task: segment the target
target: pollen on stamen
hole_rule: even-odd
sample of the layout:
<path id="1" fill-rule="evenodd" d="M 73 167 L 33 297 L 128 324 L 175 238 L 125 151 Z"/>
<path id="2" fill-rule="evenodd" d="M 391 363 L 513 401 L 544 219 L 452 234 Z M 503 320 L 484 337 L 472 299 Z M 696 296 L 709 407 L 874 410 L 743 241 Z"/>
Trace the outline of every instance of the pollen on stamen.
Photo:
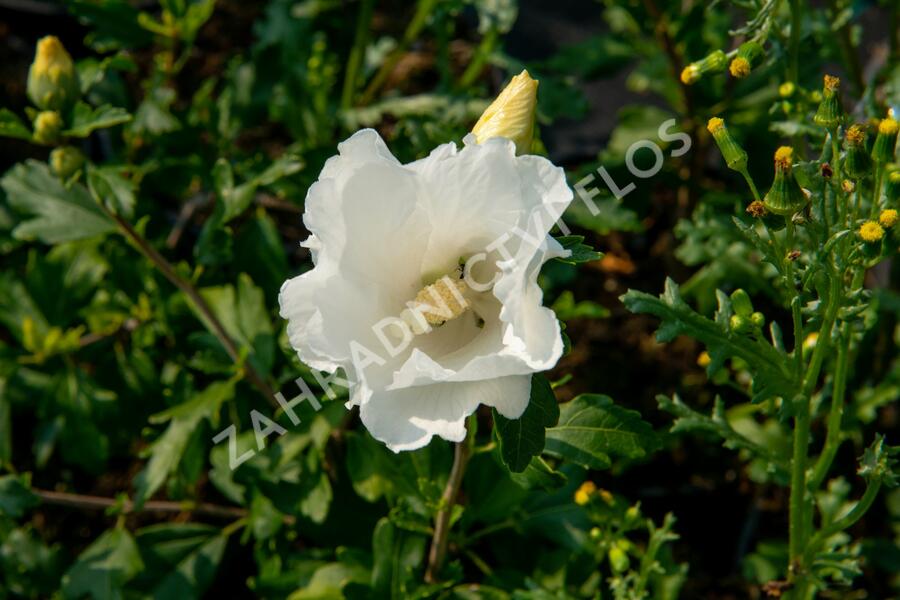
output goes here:
<path id="1" fill-rule="evenodd" d="M 408 312 L 404 311 L 405 315 L 404 322 L 414 318 L 415 323 L 410 323 L 414 333 L 423 333 L 430 328 L 426 326 L 439 326 L 462 315 L 471 307 L 464 293 L 469 289 L 464 280 L 445 276 L 419 291 L 409 306 Z"/>

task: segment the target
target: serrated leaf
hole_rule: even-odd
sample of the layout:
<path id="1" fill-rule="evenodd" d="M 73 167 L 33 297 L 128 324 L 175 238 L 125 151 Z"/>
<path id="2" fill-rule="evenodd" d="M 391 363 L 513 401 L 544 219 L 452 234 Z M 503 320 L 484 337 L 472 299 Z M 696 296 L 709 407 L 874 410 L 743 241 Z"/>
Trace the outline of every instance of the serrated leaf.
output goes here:
<path id="1" fill-rule="evenodd" d="M 25 124 L 17 115 L 8 109 L 0 109 L 0 137 L 6 137 L 25 140 L 32 140 L 32 135 L 30 130 Z"/>
<path id="2" fill-rule="evenodd" d="M 210 385 L 191 400 L 151 417 L 151 422 L 171 421 L 166 430 L 152 445 L 150 451 L 150 460 L 144 469 L 135 477 L 135 505 L 138 509 L 153 495 L 177 467 L 197 427 L 202 420 L 214 417 L 223 403 L 234 396 L 234 382 L 230 380 L 223 382 L 217 382 Z"/>
<path id="3" fill-rule="evenodd" d="M 94 130 L 107 128 L 130 121 L 132 117 L 126 110 L 108 105 L 93 108 L 84 102 L 78 102 L 73 110 L 71 126 L 62 134 L 73 137 L 88 137 Z"/>
<path id="4" fill-rule="evenodd" d="M 135 204 L 134 188 L 132 182 L 125 178 L 116 167 L 89 167 L 87 173 L 88 189 L 95 200 L 102 203 L 112 212 L 128 219 L 132 217 Z"/>
<path id="5" fill-rule="evenodd" d="M 576 264 L 598 260 L 602 258 L 603 254 L 596 251 L 588 245 L 583 243 L 585 237 L 581 236 L 574 235 L 570 236 L 562 236 L 555 239 L 566 249 L 570 251 L 569 256 L 556 259 L 570 264 Z"/>
<path id="6" fill-rule="evenodd" d="M 722 320 L 724 313 L 720 303 L 720 314 L 715 322 L 693 310 L 682 298 L 675 282 L 667 277 L 664 293 L 657 297 L 632 289 L 620 298 L 630 312 L 652 314 L 662 320 L 656 335 L 657 341 L 668 342 L 680 335 L 687 335 L 705 344 L 714 363 L 720 366 L 726 357 L 737 357 L 749 364 L 754 374 L 753 387 L 755 401 L 775 396 L 792 396 L 795 385 L 789 367 L 789 357 L 761 339 L 752 339 L 732 332 Z"/>
<path id="7" fill-rule="evenodd" d="M 67 571 L 62 581 L 62 595 L 68 599 L 81 599 L 88 596 L 96 600 L 118 600 L 124 597 L 123 586 L 143 569 L 143 563 L 136 544 L 129 532 L 123 528 L 118 527 L 105 532 L 82 553 L 75 564 Z"/>
<path id="8" fill-rule="evenodd" d="M 538 456 L 544 449 L 546 428 L 555 425 L 559 418 L 559 407 L 551 387 L 545 376 L 536 373 L 532 378 L 529 405 L 519 419 L 507 419 L 493 409 L 495 431 L 498 437 L 500 454 L 504 463 L 513 473 L 520 473 L 526 469 L 534 456 Z"/>
<path id="9" fill-rule="evenodd" d="M 81 239 L 111 232 L 115 229 L 114 223 L 99 209 L 84 186 L 77 183 L 67 187 L 49 171 L 48 165 L 32 160 L 14 166 L 0 181 L 0 185 L 6 193 L 8 201 L 13 207 L 35 217 L 18 225 L 14 231 L 14 237 L 21 239 L 36 238 L 46 243 L 53 244 Z"/>
<path id="10" fill-rule="evenodd" d="M 599 469 L 609 468 L 613 456 L 634 459 L 650 454 L 659 447 L 659 441 L 651 426 L 643 420 L 638 412 L 615 405 L 611 398 L 603 395 L 583 394 L 561 406 L 559 425 L 547 429 L 546 452 L 560 456 L 588 468 Z"/>
<path id="11" fill-rule="evenodd" d="M 153 591 L 152 597 L 156 600 L 167 600 L 173 598 L 201 598 L 214 579 L 220 562 L 224 553 L 228 538 L 224 535 L 218 535 L 211 538 L 181 561 L 175 570 L 164 577 L 162 581 Z"/>

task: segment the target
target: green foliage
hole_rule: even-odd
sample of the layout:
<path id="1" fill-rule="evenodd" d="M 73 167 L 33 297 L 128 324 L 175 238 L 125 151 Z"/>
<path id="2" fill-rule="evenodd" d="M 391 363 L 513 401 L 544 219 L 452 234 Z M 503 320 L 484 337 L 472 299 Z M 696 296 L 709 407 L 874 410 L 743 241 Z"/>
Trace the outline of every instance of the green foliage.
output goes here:
<path id="1" fill-rule="evenodd" d="M 859 227 L 897 203 L 888 191 L 890 149 L 871 126 L 877 161 L 864 143 L 856 162 L 841 142 L 849 118 L 875 120 L 900 103 L 900 70 L 891 41 L 883 68 L 858 65 L 859 17 L 872 4 L 838 2 L 792 15 L 793 2 L 676 3 L 599 1 L 604 29 L 569 44 L 554 34 L 555 54 L 525 64 L 512 55 L 520 9 L 516 0 L 418 0 L 406 3 L 269 0 L 263 3 L 216 3 L 211 0 L 74 0 L 64 6 L 86 34 L 74 71 L 9 83 L 10 107 L 0 107 L 0 134 L 20 159 L 0 179 L 0 598 L 195 598 L 223 595 L 302 599 L 411 598 L 609 598 L 631 600 L 761 592 L 752 585 L 786 590 L 795 600 L 871 586 L 870 597 L 896 595 L 898 536 L 878 519 L 900 517 L 896 462 L 897 449 L 876 431 L 889 425 L 900 384 L 896 282 L 897 230 L 884 224 L 882 240 L 863 241 Z M 455 446 L 438 439 L 418 451 L 394 454 L 365 430 L 342 388 L 332 395 L 292 351 L 277 302 L 282 282 L 311 268 L 302 216 L 305 195 L 339 142 L 361 127 L 375 127 L 403 163 L 421 158 L 441 143 L 461 141 L 506 78 L 524 68 L 541 81 L 536 126 L 546 134 L 557 120 L 608 112 L 599 146 L 580 133 L 563 158 L 576 199 L 562 220 L 576 231 L 556 239 L 571 255 L 547 264 L 540 280 L 544 297 L 564 326 L 565 357 L 551 373 L 532 376 L 529 406 L 518 420 L 482 410 L 470 418 L 467 438 Z M 673 463 L 653 460 L 681 443 L 684 435 L 736 452 L 743 466 L 737 480 L 758 498 L 785 497 L 775 486 L 792 487 L 787 530 L 741 523 L 756 548 L 741 556 L 741 592 L 708 588 L 721 578 L 680 563 L 700 551 L 679 538 L 666 500 L 634 503 L 661 463 L 689 476 L 698 451 L 686 443 Z M 786 219 L 746 215 L 746 206 L 771 179 L 771 157 L 780 137 L 790 140 L 798 159 L 791 167 L 807 207 Z M 821 65 L 843 62 L 845 115 L 819 120 Z M 701 124 L 719 114 L 728 117 L 736 172 L 712 167 L 715 148 Z M 645 319 L 627 316 L 612 298 L 628 285 L 652 288 L 670 270 L 661 296 L 632 290 L 620 298 L 628 311 L 658 319 L 657 346 L 644 339 Z M 299 382 L 309 386 L 322 405 L 299 404 L 296 423 L 272 395 L 295 396 Z M 610 111 L 584 92 L 625 86 L 630 104 Z M 685 337 L 699 342 L 711 394 L 683 358 L 696 349 Z M 627 398 L 584 392 L 616 381 L 627 377 Z M 34 54 L 9 46 L 10 72 L 23 72 Z M 665 160 L 649 178 L 633 173 L 654 166 L 646 142 L 656 143 Z M 729 75 L 728 63 L 737 56 L 748 58 L 747 76 Z M 435 562 L 440 528 L 444 531 L 447 559 Z M 712 552 L 734 552 L 722 536 Z M 721 458 L 703 445 L 703 461 Z"/>

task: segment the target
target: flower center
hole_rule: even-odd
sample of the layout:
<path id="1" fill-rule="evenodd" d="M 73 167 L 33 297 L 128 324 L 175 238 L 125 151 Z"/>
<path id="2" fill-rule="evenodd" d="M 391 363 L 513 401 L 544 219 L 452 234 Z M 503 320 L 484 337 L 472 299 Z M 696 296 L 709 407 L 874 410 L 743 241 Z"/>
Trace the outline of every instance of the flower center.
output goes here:
<path id="1" fill-rule="evenodd" d="M 439 326 L 464 314 L 472 306 L 465 295 L 469 289 L 465 281 L 461 277 L 462 271 L 458 268 L 455 272 L 443 276 L 433 283 L 422 288 L 416 295 L 413 301 L 409 302 L 401 317 L 410 327 L 415 334 L 425 333 L 435 326 Z"/>

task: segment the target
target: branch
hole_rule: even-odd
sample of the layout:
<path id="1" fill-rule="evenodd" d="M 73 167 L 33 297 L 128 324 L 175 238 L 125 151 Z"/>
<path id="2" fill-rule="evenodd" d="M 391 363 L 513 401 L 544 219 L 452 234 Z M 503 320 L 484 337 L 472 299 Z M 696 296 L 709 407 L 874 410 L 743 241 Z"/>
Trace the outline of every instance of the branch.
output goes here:
<path id="1" fill-rule="evenodd" d="M 168 280 L 186 295 L 203 317 L 211 331 L 223 346 L 232 361 L 241 366 L 243 372 L 247 378 L 274 406 L 278 407 L 277 402 L 274 397 L 274 391 L 269 385 L 261 374 L 257 372 L 250 362 L 242 359 L 238 347 L 225 330 L 220 320 L 216 317 L 211 308 L 195 287 L 189 282 L 178 275 L 173 266 L 124 219 L 120 216 L 111 212 L 101 204 L 101 208 L 117 225 L 123 234 L 135 245 L 137 249 L 157 267 Z"/>
<path id="2" fill-rule="evenodd" d="M 248 513 L 245 509 L 205 503 L 179 502 L 169 501 L 148 501 L 144 503 L 142 508 L 135 511 L 133 502 L 129 500 L 120 500 L 113 498 L 36 489 L 30 490 L 46 504 L 92 509 L 104 509 L 116 506 L 121 506 L 124 513 L 146 512 L 181 513 L 187 512 L 210 517 L 233 519 L 245 517 Z"/>

